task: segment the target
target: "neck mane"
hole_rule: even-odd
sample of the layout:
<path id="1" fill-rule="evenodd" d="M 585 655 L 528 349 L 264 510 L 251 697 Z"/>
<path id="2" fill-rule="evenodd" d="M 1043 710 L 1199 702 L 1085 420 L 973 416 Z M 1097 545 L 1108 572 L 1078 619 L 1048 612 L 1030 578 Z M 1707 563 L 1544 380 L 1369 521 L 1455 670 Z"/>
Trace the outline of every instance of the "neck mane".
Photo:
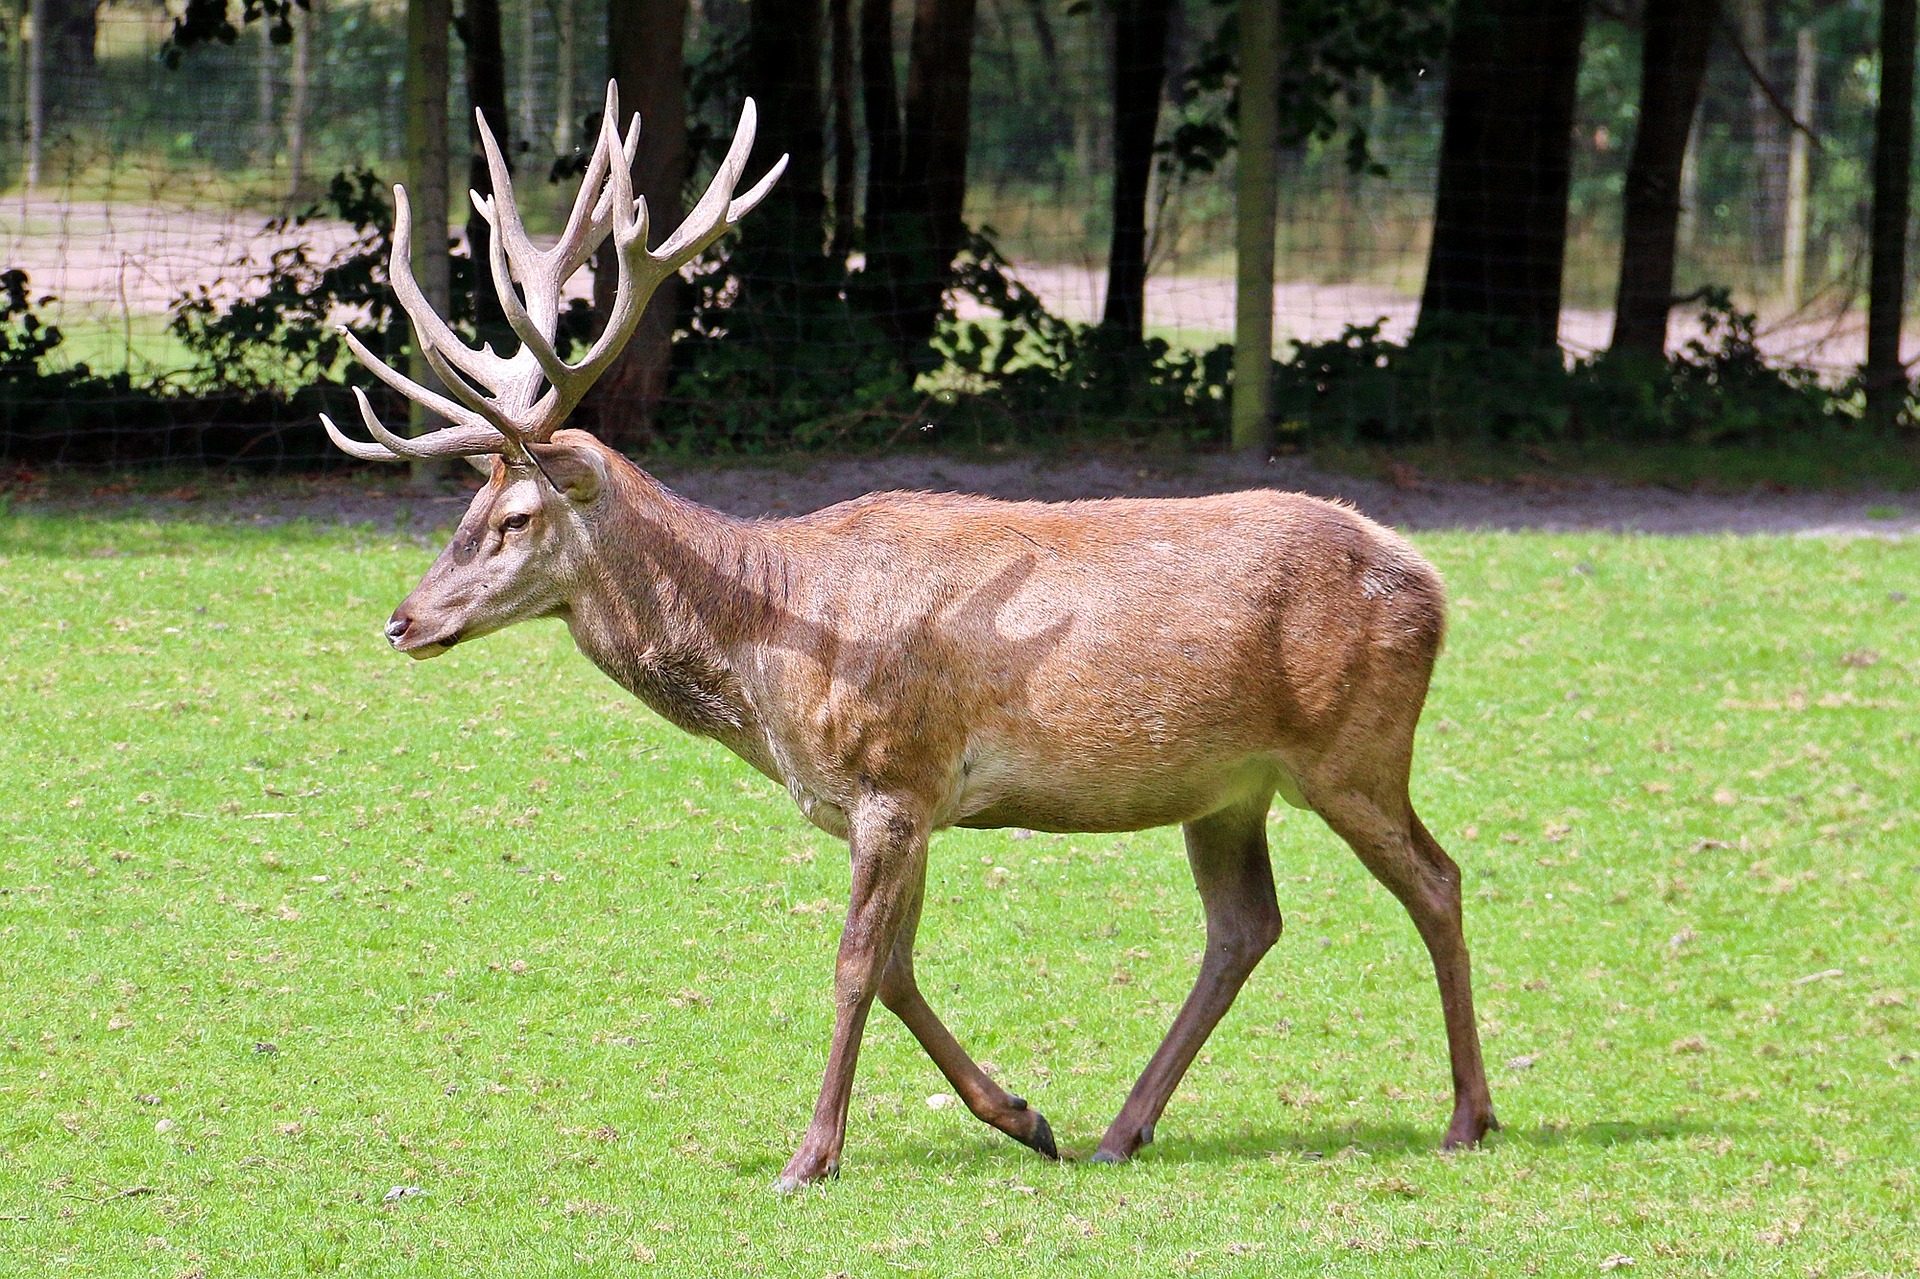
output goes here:
<path id="1" fill-rule="evenodd" d="M 726 741 L 747 732 L 754 718 L 738 655 L 768 636 L 782 613 L 790 582 L 790 566 L 756 525 L 707 508 L 675 494 L 645 472 L 609 451 L 610 487 L 594 515 L 582 585 L 571 602 L 568 620 L 578 646 L 598 667 L 664 717 L 688 731 Z"/>

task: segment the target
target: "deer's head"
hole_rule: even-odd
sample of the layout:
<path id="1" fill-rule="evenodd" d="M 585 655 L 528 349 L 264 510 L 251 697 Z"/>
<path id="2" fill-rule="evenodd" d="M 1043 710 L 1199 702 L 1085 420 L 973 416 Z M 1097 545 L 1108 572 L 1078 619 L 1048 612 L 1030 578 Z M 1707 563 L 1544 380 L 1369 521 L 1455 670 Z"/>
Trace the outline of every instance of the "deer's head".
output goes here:
<path id="1" fill-rule="evenodd" d="M 555 246 L 541 251 L 528 237 L 517 209 L 507 167 L 483 115 L 475 114 L 495 194 L 470 194 L 474 207 L 491 226 L 490 267 L 501 310 L 521 345 L 511 357 L 468 346 L 434 310 L 411 273 L 411 211 L 404 187 L 396 186 L 390 278 L 425 362 L 451 394 L 438 393 L 394 369 L 343 328 L 348 347 L 381 381 L 450 423 L 427 435 L 405 438 L 386 429 L 359 387 L 353 390 L 372 443 L 351 440 L 324 414 L 321 419 L 333 443 L 354 457 L 373 461 L 464 457 L 489 475 L 447 547 L 386 627 L 393 646 L 416 657 L 434 656 L 452 644 L 562 609 L 591 555 L 596 512 L 610 490 L 612 454 L 583 430 L 555 435 L 587 390 L 618 356 L 658 285 L 700 254 L 761 200 L 785 168 L 784 156 L 750 192 L 734 197 L 755 135 L 756 107 L 747 100 L 734 141 L 705 193 L 680 227 L 655 250 L 649 250 L 646 199 L 633 196 L 631 170 L 639 139 L 639 116 L 621 133 L 616 85 L 610 82 L 599 136 L 564 230 Z M 610 234 L 617 249 L 617 290 L 603 330 L 579 361 L 565 362 L 554 345 L 565 282 L 587 263 Z"/>

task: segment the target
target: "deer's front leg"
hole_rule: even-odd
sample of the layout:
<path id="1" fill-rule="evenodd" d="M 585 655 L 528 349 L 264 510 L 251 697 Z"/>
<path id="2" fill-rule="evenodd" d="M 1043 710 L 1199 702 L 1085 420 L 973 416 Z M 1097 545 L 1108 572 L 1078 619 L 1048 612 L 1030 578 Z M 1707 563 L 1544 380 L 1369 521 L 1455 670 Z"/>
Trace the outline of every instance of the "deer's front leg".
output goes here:
<path id="1" fill-rule="evenodd" d="M 897 801 L 874 796 L 851 815 L 849 839 L 852 865 L 850 905 L 840 944 L 835 975 L 835 1026 L 824 1078 L 809 1129 L 775 1186 L 783 1194 L 836 1174 L 843 1145 L 851 1091 L 863 1028 L 904 918 L 925 867 L 927 828 L 924 820 Z"/>

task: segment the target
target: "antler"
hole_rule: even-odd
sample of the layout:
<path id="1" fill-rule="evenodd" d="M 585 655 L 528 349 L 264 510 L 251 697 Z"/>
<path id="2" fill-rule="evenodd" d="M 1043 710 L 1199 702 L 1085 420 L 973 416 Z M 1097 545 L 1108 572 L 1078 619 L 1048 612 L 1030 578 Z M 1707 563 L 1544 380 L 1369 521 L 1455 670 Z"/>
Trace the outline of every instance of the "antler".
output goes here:
<path id="1" fill-rule="evenodd" d="M 746 195 L 734 196 L 755 137 L 757 112 L 748 98 L 733 143 L 702 197 L 680 227 L 656 250 L 647 249 L 649 218 L 646 201 L 632 193 L 631 166 L 639 143 L 640 117 L 636 114 L 624 135 L 619 128 L 618 85 L 610 80 L 599 135 L 565 229 L 552 249 L 538 250 L 525 232 L 504 158 L 483 114 L 475 113 L 495 195 L 469 194 L 475 208 L 492 228 L 489 265 L 503 313 L 521 345 L 512 356 L 499 356 L 489 344 L 470 348 L 433 309 L 411 271 L 412 218 L 404 186 L 395 186 L 395 219 L 389 275 L 424 359 L 453 397 L 429 389 L 391 367 L 344 326 L 340 330 L 353 354 L 385 384 L 452 423 L 420 438 L 403 438 L 382 426 L 363 390 L 353 390 L 372 443 L 351 440 L 323 413 L 321 421 L 336 446 L 364 461 L 498 454 L 518 456 L 558 428 L 625 345 L 657 286 L 702 252 L 761 201 L 787 166 L 784 155 Z M 568 364 L 554 346 L 564 285 L 594 254 L 610 233 L 614 238 L 618 272 L 615 299 L 603 332 L 578 361 Z"/>

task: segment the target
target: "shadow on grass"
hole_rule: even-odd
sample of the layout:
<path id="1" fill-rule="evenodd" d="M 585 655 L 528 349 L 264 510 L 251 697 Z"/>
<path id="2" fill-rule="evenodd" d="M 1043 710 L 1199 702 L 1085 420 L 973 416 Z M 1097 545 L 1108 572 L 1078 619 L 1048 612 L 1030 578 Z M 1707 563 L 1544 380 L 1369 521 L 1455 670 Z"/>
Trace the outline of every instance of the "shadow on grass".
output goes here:
<path id="1" fill-rule="evenodd" d="M 1204 1163 L 1237 1161 L 1289 1154 L 1302 1158 L 1328 1157 L 1350 1148 L 1370 1155 L 1393 1156 L 1438 1153 L 1443 1123 L 1427 1126 L 1403 1123 L 1330 1125 L 1286 1132 L 1246 1132 L 1218 1137 L 1196 1134 L 1193 1141 L 1167 1141 L 1159 1151 L 1151 1147 L 1141 1156 L 1168 1162 Z M 1603 1147 L 1656 1143 L 1717 1130 L 1714 1126 L 1673 1121 L 1608 1120 L 1572 1125 L 1509 1125 L 1490 1135 L 1482 1145 L 1488 1149 L 1517 1146 L 1541 1149 L 1573 1145 Z"/>
<path id="2" fill-rule="evenodd" d="M 1141 1164 L 1194 1165 L 1257 1163 L 1279 1155 L 1305 1160 L 1330 1159 L 1350 1149 L 1369 1156 L 1392 1158 L 1436 1154 L 1443 1126 L 1387 1123 L 1334 1125 L 1287 1131 L 1241 1132 L 1218 1136 L 1196 1133 L 1189 1139 L 1170 1134 L 1136 1157 Z M 951 1173 L 970 1169 L 988 1175 L 1013 1175 L 1036 1156 L 1016 1143 L 982 1128 L 975 1139 L 945 1140 L 935 1144 L 890 1140 L 876 1133 L 853 1152 L 851 1162 L 870 1170 L 914 1165 L 934 1166 Z M 1621 1119 L 1570 1125 L 1510 1125 L 1489 1136 L 1483 1148 L 1497 1150 L 1510 1145 L 1540 1151 L 1572 1146 L 1602 1148 L 1654 1144 L 1724 1130 L 1727 1126 L 1669 1120 L 1649 1121 Z M 773 1178 L 785 1162 L 780 1157 L 737 1160 L 732 1166 L 743 1175 Z M 1094 1133 L 1082 1141 L 1062 1141 L 1063 1162 L 1087 1165 L 1099 1138 Z"/>

